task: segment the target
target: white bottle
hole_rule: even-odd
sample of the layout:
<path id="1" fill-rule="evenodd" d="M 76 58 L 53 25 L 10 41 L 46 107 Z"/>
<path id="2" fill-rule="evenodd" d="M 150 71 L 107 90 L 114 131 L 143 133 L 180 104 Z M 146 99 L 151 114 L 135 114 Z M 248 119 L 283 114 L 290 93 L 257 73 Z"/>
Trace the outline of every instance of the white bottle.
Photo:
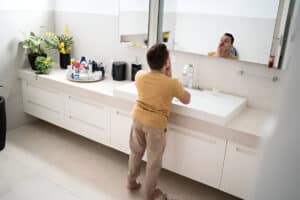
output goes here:
<path id="1" fill-rule="evenodd" d="M 193 65 L 192 64 L 188 64 L 187 72 L 188 84 L 188 88 L 192 88 L 193 86 L 193 71 L 194 73 Z"/>
<path id="2" fill-rule="evenodd" d="M 183 85 L 189 88 L 192 88 L 193 84 L 193 65 L 191 64 L 188 64 L 184 65 L 182 73 L 182 81 Z"/>
<path id="3" fill-rule="evenodd" d="M 182 84 L 185 86 L 189 85 L 188 84 L 187 69 L 187 65 L 184 65 L 182 72 Z"/>

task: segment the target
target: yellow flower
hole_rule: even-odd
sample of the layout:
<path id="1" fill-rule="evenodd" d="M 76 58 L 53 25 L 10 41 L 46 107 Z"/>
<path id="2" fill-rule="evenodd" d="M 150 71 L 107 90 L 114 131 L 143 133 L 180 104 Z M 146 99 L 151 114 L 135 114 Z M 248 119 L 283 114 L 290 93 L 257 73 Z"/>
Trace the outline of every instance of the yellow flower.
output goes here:
<path id="1" fill-rule="evenodd" d="M 44 34 L 48 37 L 53 37 L 54 35 L 55 34 L 51 32 L 47 32 Z"/>
<path id="2" fill-rule="evenodd" d="M 60 42 L 59 47 L 60 48 L 64 48 L 65 44 L 64 46 L 64 42 Z"/>
<path id="3" fill-rule="evenodd" d="M 67 25 L 64 30 L 64 34 L 66 35 L 70 35 L 70 31 Z"/>
<path id="4" fill-rule="evenodd" d="M 65 48 L 63 48 L 59 51 L 61 52 L 59 53 L 66 54 L 66 52 Z"/>

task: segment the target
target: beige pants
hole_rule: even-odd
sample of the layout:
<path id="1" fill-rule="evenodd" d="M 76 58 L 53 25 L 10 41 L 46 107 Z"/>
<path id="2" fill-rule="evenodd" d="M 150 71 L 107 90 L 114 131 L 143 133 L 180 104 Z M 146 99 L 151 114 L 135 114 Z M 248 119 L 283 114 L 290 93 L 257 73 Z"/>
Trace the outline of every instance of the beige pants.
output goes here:
<path id="1" fill-rule="evenodd" d="M 156 187 L 158 180 L 162 162 L 162 158 L 166 143 L 166 129 L 152 128 L 144 125 L 138 121 L 134 120 L 132 125 L 130 139 L 130 145 L 131 153 L 129 159 L 129 181 L 135 181 L 139 175 L 141 166 L 142 160 L 145 150 L 147 150 L 147 160 L 145 182 L 145 191 L 146 195 L 151 195 L 154 191 Z"/>

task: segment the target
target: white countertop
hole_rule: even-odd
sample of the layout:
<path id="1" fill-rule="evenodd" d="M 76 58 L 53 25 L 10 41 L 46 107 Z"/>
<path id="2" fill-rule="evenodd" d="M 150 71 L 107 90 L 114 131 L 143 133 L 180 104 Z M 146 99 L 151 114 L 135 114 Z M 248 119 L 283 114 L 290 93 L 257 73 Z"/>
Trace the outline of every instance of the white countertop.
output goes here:
<path id="1" fill-rule="evenodd" d="M 115 92 L 117 88 L 124 87 L 128 86 L 128 83 L 133 83 L 130 81 L 115 81 L 110 78 L 106 77 L 103 81 L 88 83 L 83 83 L 73 82 L 66 79 L 66 70 L 56 69 L 57 70 L 52 70 L 50 74 L 46 75 L 36 75 L 30 68 L 20 70 L 19 76 L 23 79 L 28 80 L 32 80 L 36 79 L 43 80 L 54 81 L 57 83 L 62 84 L 66 86 L 71 86 L 80 88 L 96 94 L 99 94 L 111 97 L 115 97 Z M 221 125 L 226 128 L 236 131 L 241 132 L 257 137 L 261 137 L 261 133 L 265 122 L 268 120 L 271 115 L 270 112 L 252 108 L 246 107 L 239 113 L 233 115 L 228 123 Z M 173 111 L 182 115 L 187 115 L 190 117 L 193 117 L 187 113 L 189 107 L 180 103 L 175 100 L 173 103 Z M 194 98 L 194 103 L 192 100 L 192 106 L 198 106 L 198 98 Z M 120 98 L 120 96 L 117 97 Z M 206 119 L 200 119 L 205 120 Z"/>
<path id="2" fill-rule="evenodd" d="M 37 75 L 30 69 L 25 68 L 27 69 L 22 69 L 20 72 L 20 77 L 25 79 L 29 77 L 31 77 L 42 80 L 42 79 L 55 81 L 63 84 L 73 86 L 93 92 L 113 97 L 113 92 L 116 87 L 124 85 L 125 83 L 129 83 L 132 81 L 115 81 L 113 80 L 109 77 L 105 77 L 105 79 L 101 81 L 95 82 L 81 83 L 83 82 L 74 82 L 66 79 L 66 70 L 56 69 L 51 71 L 50 74 L 44 75 Z"/>

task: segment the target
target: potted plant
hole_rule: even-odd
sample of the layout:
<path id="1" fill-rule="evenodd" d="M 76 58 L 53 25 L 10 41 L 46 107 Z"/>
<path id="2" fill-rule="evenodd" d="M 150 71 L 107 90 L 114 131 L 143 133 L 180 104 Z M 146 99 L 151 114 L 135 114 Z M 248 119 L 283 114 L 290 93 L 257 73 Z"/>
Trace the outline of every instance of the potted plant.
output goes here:
<path id="1" fill-rule="evenodd" d="M 54 63 L 51 57 L 38 56 L 35 60 L 36 70 L 36 74 L 48 74 L 52 68 L 52 67 Z"/>
<path id="2" fill-rule="evenodd" d="M 54 33 L 46 32 L 46 35 L 44 40 L 46 45 L 46 48 L 55 49 L 59 52 L 60 56 L 60 67 L 63 69 L 67 69 L 67 66 L 70 65 L 71 53 L 71 51 L 73 47 L 73 38 L 70 33 L 69 29 L 66 27 L 64 30 L 63 34 L 59 35 L 55 35 Z"/>
<path id="3" fill-rule="evenodd" d="M 22 42 L 23 46 L 23 48 L 27 50 L 27 54 L 28 56 L 29 62 L 33 70 L 36 70 L 35 61 L 35 60 L 38 56 L 42 56 L 46 57 L 47 56 L 42 48 L 43 40 L 40 36 L 36 35 L 34 32 L 30 32 L 29 34 L 24 33 L 25 38 Z"/>

